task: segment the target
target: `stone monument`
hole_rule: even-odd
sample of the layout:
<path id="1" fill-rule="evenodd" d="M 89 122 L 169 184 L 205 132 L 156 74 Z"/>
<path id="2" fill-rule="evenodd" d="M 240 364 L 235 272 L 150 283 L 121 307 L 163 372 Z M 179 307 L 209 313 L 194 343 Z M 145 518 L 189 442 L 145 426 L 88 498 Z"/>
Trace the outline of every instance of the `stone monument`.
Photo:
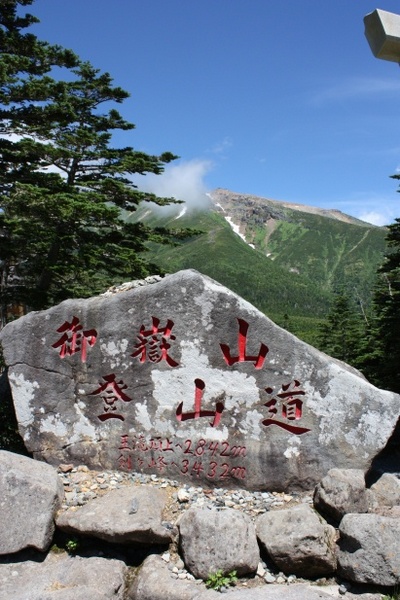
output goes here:
<path id="1" fill-rule="evenodd" d="M 384 447 L 395 427 L 400 413 L 400 395 L 376 389 L 356 370 L 314 349 L 274 323 L 252 305 L 213 280 L 191 269 L 170 275 L 155 283 L 89 299 L 68 300 L 50 309 L 29 314 L 7 325 L 0 334 L 20 432 L 29 451 L 38 459 L 54 464 L 70 462 L 98 469 L 117 469 L 146 473 L 209 486 L 268 490 L 311 489 L 332 467 L 367 469 L 375 455 Z"/>

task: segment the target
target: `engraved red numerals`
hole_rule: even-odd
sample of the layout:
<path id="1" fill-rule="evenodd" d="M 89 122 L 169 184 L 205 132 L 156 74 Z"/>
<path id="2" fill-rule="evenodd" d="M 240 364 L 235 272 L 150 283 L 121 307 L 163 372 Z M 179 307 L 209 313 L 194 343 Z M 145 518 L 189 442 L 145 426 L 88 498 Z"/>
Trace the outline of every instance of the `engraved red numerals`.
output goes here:
<path id="1" fill-rule="evenodd" d="M 230 445 L 228 441 L 218 442 L 208 442 L 203 437 L 196 442 L 189 438 L 181 442 L 159 437 L 147 440 L 141 435 L 137 437 L 125 433 L 121 436 L 119 448 L 120 454 L 118 461 L 119 468 L 127 470 L 154 468 L 161 473 L 172 467 L 178 470 L 182 475 L 213 480 L 221 480 L 229 478 L 242 480 L 246 478 L 246 467 L 242 465 L 231 464 L 227 462 L 227 456 L 232 460 L 246 457 L 246 446 Z"/>

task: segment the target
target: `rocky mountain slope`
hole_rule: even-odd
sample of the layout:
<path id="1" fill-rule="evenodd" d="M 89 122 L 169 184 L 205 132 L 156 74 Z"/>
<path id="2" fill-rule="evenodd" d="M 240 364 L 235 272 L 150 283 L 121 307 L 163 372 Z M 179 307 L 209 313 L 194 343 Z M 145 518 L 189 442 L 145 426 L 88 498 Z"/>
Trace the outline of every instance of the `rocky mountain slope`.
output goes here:
<path id="1" fill-rule="evenodd" d="M 149 250 L 151 260 L 170 273 L 185 268 L 193 268 L 219 281 L 252 303 L 281 325 L 292 319 L 291 330 L 307 341 L 313 342 L 306 331 L 315 329 L 317 322 L 325 317 L 336 291 L 345 289 L 356 303 L 368 306 L 377 268 L 381 264 L 385 247 L 386 230 L 361 221 L 334 209 L 330 210 L 279 201 L 218 189 L 208 194 L 208 205 L 200 210 L 183 209 L 181 205 L 156 213 L 150 205 L 142 207 L 131 218 L 156 226 L 163 226 L 173 229 L 191 227 L 203 231 L 174 247 L 152 245 Z"/>

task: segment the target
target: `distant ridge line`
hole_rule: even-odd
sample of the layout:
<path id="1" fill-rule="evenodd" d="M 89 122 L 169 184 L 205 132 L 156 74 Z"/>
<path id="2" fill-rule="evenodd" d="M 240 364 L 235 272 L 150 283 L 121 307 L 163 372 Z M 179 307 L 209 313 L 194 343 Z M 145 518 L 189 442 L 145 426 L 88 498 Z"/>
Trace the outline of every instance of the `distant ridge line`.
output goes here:
<path id="1" fill-rule="evenodd" d="M 272 204 L 278 207 L 283 207 L 295 211 L 318 215 L 324 217 L 330 218 L 344 222 L 365 227 L 372 227 L 383 228 L 367 222 L 347 214 L 337 209 L 325 209 L 303 204 L 272 199 L 255 195 L 235 192 L 222 188 L 217 188 L 208 194 L 214 204 L 219 204 L 224 209 L 223 202 L 229 202 L 234 203 L 245 200 L 253 202 L 260 205 Z"/>

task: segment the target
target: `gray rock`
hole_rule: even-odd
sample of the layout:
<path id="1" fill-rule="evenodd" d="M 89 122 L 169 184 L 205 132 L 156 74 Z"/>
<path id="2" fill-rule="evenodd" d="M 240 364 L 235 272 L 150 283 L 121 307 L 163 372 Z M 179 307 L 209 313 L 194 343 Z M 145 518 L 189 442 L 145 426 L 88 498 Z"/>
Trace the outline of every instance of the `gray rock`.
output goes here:
<path id="1" fill-rule="evenodd" d="M 222 600 L 313 600 L 332 600 L 332 596 L 326 593 L 316 586 L 311 586 L 304 584 L 299 584 L 288 586 L 273 584 L 259 588 L 245 589 L 245 588 L 230 590 L 222 596 Z M 215 592 L 207 591 L 195 596 L 193 600 L 221 600 L 221 595 Z"/>
<path id="2" fill-rule="evenodd" d="M 321 513 L 331 517 L 334 521 L 339 522 L 346 513 L 364 513 L 368 512 L 369 504 L 369 497 L 365 485 L 364 471 L 353 469 L 339 469 L 335 468 L 330 470 L 327 474 L 316 487 L 314 495 L 314 507 Z"/>
<path id="3" fill-rule="evenodd" d="M 182 517 L 179 522 L 180 542 L 183 558 L 187 569 L 196 577 L 204 579 L 218 570 L 228 573 L 234 570 L 240 575 L 256 572 L 260 557 L 254 526 L 249 517 L 233 509 L 218 510 L 200 509 L 190 508 Z"/>
<path id="4" fill-rule="evenodd" d="M 97 557 L 85 558 L 68 556 L 64 553 L 60 554 L 49 553 L 44 562 L 31 561 L 5 564 L 0 564 L 0 600 L 112 600 L 122 599 L 124 590 L 124 579 L 127 569 L 122 561 Z"/>
<path id="5" fill-rule="evenodd" d="M 380 586 L 395 586 L 400 584 L 400 554 L 399 550 L 400 530 L 400 520 L 393 518 L 372 514 L 348 514 L 343 517 L 339 527 L 340 537 L 338 557 L 338 572 L 347 580 L 358 583 L 365 583 Z"/>
<path id="6" fill-rule="evenodd" d="M 36 457 L 56 465 L 60 463 L 85 464 L 95 469 L 121 469 L 166 475 L 172 479 L 204 485 L 278 491 L 296 488 L 310 490 L 332 467 L 366 470 L 393 432 L 399 415 L 400 396 L 376 389 L 354 369 L 319 352 L 276 325 L 253 306 L 214 281 L 191 269 L 171 275 L 153 284 L 137 287 L 109 296 L 66 301 L 46 311 L 32 312 L 5 326 L 0 334 L 19 427 L 28 450 Z"/>
<path id="7" fill-rule="evenodd" d="M 49 547 L 54 531 L 54 516 L 60 506 L 63 495 L 63 487 L 55 469 L 50 465 L 19 455 L 4 451 L 0 451 L 0 509 L 1 513 L 0 524 L 0 554 L 3 555 L 17 552 L 30 546 L 44 552 Z"/>
<path id="8" fill-rule="evenodd" d="M 167 566 L 165 562 L 158 555 L 150 555 L 144 562 L 140 568 L 127 593 L 127 600 L 192 600 L 199 592 L 197 585 L 191 582 L 182 581 L 172 578 Z"/>
<path id="9" fill-rule="evenodd" d="M 284 586 L 278 585 L 269 585 L 258 588 L 244 589 L 230 589 L 222 595 L 218 592 L 205 589 L 204 585 L 172 579 L 167 568 L 160 557 L 154 555 L 148 557 L 140 568 L 128 591 L 127 600 L 220 600 L 221 598 L 229 600 L 282 600 L 283 596 L 287 600 L 327 600 L 332 599 L 332 595 L 326 594 L 315 586 L 301 585 Z"/>
<path id="10" fill-rule="evenodd" d="M 124 544 L 134 542 L 148 544 L 161 543 L 170 543 L 172 536 L 171 531 L 162 525 L 162 515 L 166 501 L 166 493 L 162 490 L 149 486 L 136 486 L 132 485 L 110 491 L 104 496 L 97 498 L 78 508 L 74 507 L 60 513 L 56 520 L 57 527 L 68 533 L 89 535 L 107 541 Z M 137 508 L 136 512 L 132 512 L 132 505 L 134 501 Z"/>
<path id="11" fill-rule="evenodd" d="M 256 522 L 256 532 L 261 545 L 267 552 L 278 568 L 287 574 L 293 574 L 303 577 L 319 577 L 332 574 L 336 569 L 335 546 L 336 534 L 334 528 L 327 524 L 309 505 L 300 505 L 289 509 L 271 511 L 259 517 Z"/>
<path id="12" fill-rule="evenodd" d="M 385 473 L 370 487 L 370 510 L 383 507 L 387 507 L 391 508 L 396 506 L 400 506 L 400 479 L 396 476 L 390 473 Z"/>

